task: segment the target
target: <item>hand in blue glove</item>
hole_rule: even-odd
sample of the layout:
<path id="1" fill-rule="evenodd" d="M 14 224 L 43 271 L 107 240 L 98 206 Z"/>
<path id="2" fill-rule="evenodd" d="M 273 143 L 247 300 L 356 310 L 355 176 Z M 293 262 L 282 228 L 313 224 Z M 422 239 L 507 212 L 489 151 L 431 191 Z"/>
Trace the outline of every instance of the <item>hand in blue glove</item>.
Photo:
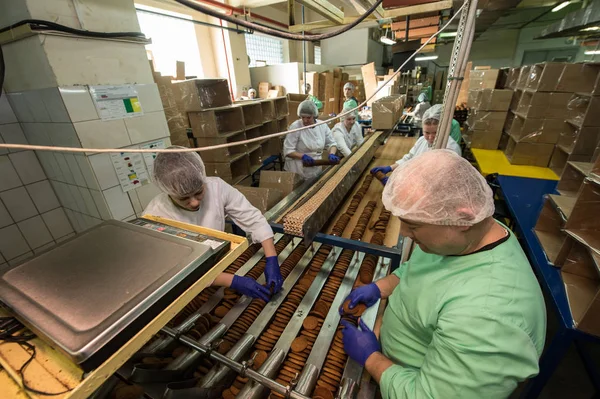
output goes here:
<path id="1" fill-rule="evenodd" d="M 250 297 L 264 300 L 265 302 L 269 302 L 270 298 L 270 291 L 265 287 L 259 284 L 253 279 L 249 277 L 234 275 L 232 283 L 230 288 Z"/>
<path id="2" fill-rule="evenodd" d="M 380 167 L 375 167 L 370 170 L 370 173 L 374 175 L 375 174 L 378 172 L 382 172 L 382 173 L 386 174 L 392 171 L 392 167 L 390 166 L 378 166 Z"/>
<path id="3" fill-rule="evenodd" d="M 357 288 L 352 291 L 344 301 L 344 303 L 348 300 L 350 300 L 349 306 L 350 310 L 360 303 L 364 303 L 368 307 L 374 305 L 381 297 L 381 293 L 379 287 L 375 283 L 371 283 Z M 338 309 L 341 316 L 343 313 L 343 305 Z"/>
<path id="4" fill-rule="evenodd" d="M 389 177 L 385 176 L 387 177 L 384 177 L 381 181 L 381 183 L 385 186 L 387 183 L 389 179 Z"/>
<path id="5" fill-rule="evenodd" d="M 344 327 L 342 331 L 344 348 L 345 352 L 354 360 L 362 366 L 364 366 L 369 356 L 376 352 L 381 352 L 381 347 L 376 336 L 365 324 L 360 318 L 359 324 L 360 330 L 350 322 L 346 320 L 342 320 L 341 323 Z"/>
<path id="6" fill-rule="evenodd" d="M 313 166 L 314 164 L 314 159 L 310 156 L 306 154 L 303 154 L 302 156 L 302 160 L 303 164 L 304 164 L 308 166 Z"/>
<path id="7" fill-rule="evenodd" d="M 266 258 L 266 265 L 264 271 L 268 288 L 273 287 L 272 294 L 279 292 L 282 286 L 283 282 L 283 278 L 281 274 L 277 256 L 271 256 Z"/>
<path id="8" fill-rule="evenodd" d="M 340 158 L 334 154 L 329 154 L 329 156 L 328 158 L 331 163 L 338 163 L 340 162 Z"/>

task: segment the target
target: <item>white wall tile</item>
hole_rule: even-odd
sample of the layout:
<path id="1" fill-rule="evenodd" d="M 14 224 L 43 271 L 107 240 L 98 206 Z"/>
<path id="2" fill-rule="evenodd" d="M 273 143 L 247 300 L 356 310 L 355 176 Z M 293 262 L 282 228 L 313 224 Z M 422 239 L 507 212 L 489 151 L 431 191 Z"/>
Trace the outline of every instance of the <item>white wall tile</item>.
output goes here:
<path id="1" fill-rule="evenodd" d="M 13 123 L 18 122 L 17 118 L 13 110 L 8 101 L 7 95 L 3 92 L 0 98 L 0 124 Z"/>
<path id="2" fill-rule="evenodd" d="M 132 190 L 127 193 L 129 197 L 136 215 L 141 215 L 143 208 L 137 194 L 136 190 Z"/>
<path id="3" fill-rule="evenodd" d="M 120 186 L 117 186 L 110 189 L 102 191 L 105 198 L 112 216 L 114 219 L 121 220 L 134 214 L 135 213 L 128 195 L 124 192 Z"/>
<path id="4" fill-rule="evenodd" d="M 76 132 L 72 123 L 52 123 L 46 125 L 46 130 L 51 141 L 53 145 L 66 147 L 81 148 L 81 144 Z"/>
<path id="5" fill-rule="evenodd" d="M 19 187 L 14 189 L 5 191 L 0 193 L 0 198 L 6 207 L 12 218 L 17 222 L 27 219 L 34 216 L 38 213 L 32 201 L 24 187 Z"/>
<path id="6" fill-rule="evenodd" d="M 76 207 L 73 209 L 78 211 L 79 212 L 86 212 L 86 206 L 83 197 L 80 192 L 77 186 L 73 185 L 68 185 L 68 187 L 70 191 L 72 196 L 75 200 Z"/>
<path id="7" fill-rule="evenodd" d="M 64 180 L 60 167 L 55 156 L 56 153 L 47 151 L 36 151 L 36 154 L 45 172 L 46 176 L 50 179 L 55 179 L 60 181 Z"/>
<path id="8" fill-rule="evenodd" d="M 65 153 L 64 155 L 71 172 L 74 178 L 75 184 L 82 187 L 86 187 L 86 181 L 79 167 L 79 164 L 76 159 L 74 155 L 70 153 Z"/>
<path id="9" fill-rule="evenodd" d="M 16 153 L 9 154 L 9 158 L 21 180 L 24 184 L 28 184 L 43 180 L 47 178 L 42 167 L 38 160 L 34 151 L 29 150 Z"/>
<path id="10" fill-rule="evenodd" d="M 147 113 L 138 117 L 125 119 L 125 124 L 131 140 L 131 143 L 136 144 L 169 136 L 169 132 L 164 112 L 160 111 L 159 112 Z"/>
<path id="11" fill-rule="evenodd" d="M 30 248 L 35 249 L 54 241 L 43 220 L 40 216 L 36 216 L 18 223 L 17 224 L 22 234 L 25 238 Z"/>
<path id="12" fill-rule="evenodd" d="M 58 243 L 68 240 L 70 238 L 75 236 L 77 234 L 74 232 L 60 238 L 56 239 L 57 244 Z"/>
<path id="13" fill-rule="evenodd" d="M 51 183 L 58 198 L 60 202 L 63 207 L 71 209 L 75 209 L 76 207 L 75 199 L 74 199 L 68 186 L 68 185 L 62 182 L 52 181 Z"/>
<path id="14" fill-rule="evenodd" d="M 23 92 L 24 97 L 27 105 L 33 117 L 33 122 L 51 122 L 50 116 L 46 108 L 42 97 L 41 90 L 29 90 Z"/>
<path id="15" fill-rule="evenodd" d="M 88 90 L 87 86 L 70 86 L 59 88 L 60 93 L 68 112 L 70 118 L 72 122 L 79 122 L 99 119 L 95 106 Z"/>
<path id="16" fill-rule="evenodd" d="M 119 148 L 132 145 L 123 120 L 113 120 L 107 121 L 95 120 L 93 121 L 81 122 L 73 124 L 83 147 L 88 148 Z"/>
<path id="17" fill-rule="evenodd" d="M 134 86 L 138 93 L 138 98 L 141 104 L 144 113 L 149 113 L 163 110 L 162 102 L 161 101 L 160 96 L 157 85 L 154 83 L 152 84 L 138 84 Z"/>
<path id="18" fill-rule="evenodd" d="M 21 123 L 23 130 L 28 142 L 33 145 L 40 145 L 49 146 L 53 144 L 48 135 L 48 126 L 53 125 L 49 123 Z"/>
<path id="19" fill-rule="evenodd" d="M 10 266 L 15 266 L 19 264 L 32 257 L 33 257 L 33 252 L 30 251 L 8 262 Z"/>
<path id="20" fill-rule="evenodd" d="M 84 218 L 84 215 L 79 212 L 72 212 L 73 216 L 75 220 L 74 227 L 75 227 L 75 231 L 78 232 L 78 233 L 88 229 L 88 227 Z"/>
<path id="21" fill-rule="evenodd" d="M 80 232 L 84 229 L 83 228 L 80 224 L 78 219 L 74 216 L 77 212 L 69 209 L 65 209 L 65 214 L 68 220 L 68 221 L 73 228 L 76 233 Z"/>
<path id="22" fill-rule="evenodd" d="M 99 219 L 100 215 L 98 211 L 89 189 L 85 188 L 79 187 L 79 190 L 83 199 L 85 204 L 86 210 L 85 214 L 93 217 Z"/>
<path id="23" fill-rule="evenodd" d="M 59 201 L 53 189 L 48 180 L 43 180 L 43 181 L 32 184 L 26 186 L 26 190 L 27 190 L 36 207 L 40 213 L 43 213 L 59 207 L 60 207 Z"/>
<path id="24" fill-rule="evenodd" d="M 14 188 L 23 185 L 17 173 L 9 159 L 8 155 L 0 156 L 0 192 L 6 190 Z"/>
<path id="25" fill-rule="evenodd" d="M 19 122 L 24 123 L 32 122 L 36 122 L 26 100 L 24 93 L 20 92 L 16 92 L 12 93 L 7 93 L 8 100 Z"/>
<path id="26" fill-rule="evenodd" d="M 56 209 L 45 213 L 41 215 L 55 240 L 65 236 L 73 232 L 73 228 L 70 223 L 65 214 L 65 212 L 61 207 Z"/>
<path id="27" fill-rule="evenodd" d="M 2 201 L 0 201 L 0 228 L 5 227 L 9 225 L 14 223 Z"/>
<path id="28" fill-rule="evenodd" d="M 75 184 L 75 180 L 73 175 L 69 167 L 64 153 L 53 152 L 54 156 L 59 167 L 61 174 L 55 179 L 57 180 L 71 184 Z"/>
<path id="29" fill-rule="evenodd" d="M 33 251 L 35 255 L 38 255 L 49 249 L 54 247 L 56 245 L 56 241 L 52 241 L 47 244 L 35 249 Z"/>
<path id="30" fill-rule="evenodd" d="M 97 180 L 88 157 L 84 155 L 74 155 L 86 183 L 86 187 L 95 190 L 101 190 Z"/>
<path id="31" fill-rule="evenodd" d="M 51 122 L 55 122 L 59 123 L 64 122 L 71 122 L 64 103 L 57 87 L 49 88 L 40 90 L 40 94 L 43 101 L 46 109 L 50 117 Z"/>
<path id="32" fill-rule="evenodd" d="M 152 183 L 148 183 L 136 189 L 142 208 L 145 209 L 148 205 L 152 199 L 161 193 L 157 186 Z"/>
<path id="33" fill-rule="evenodd" d="M 115 171 L 109 154 L 98 154 L 88 157 L 100 187 L 103 190 L 119 185 L 119 181 Z"/>
<path id="34" fill-rule="evenodd" d="M 112 219 L 112 216 L 109 211 L 107 202 L 101 192 L 96 190 L 90 190 L 91 195 L 99 212 L 101 219 L 108 220 Z"/>
<path id="35" fill-rule="evenodd" d="M 24 237 L 23 237 L 16 224 L 0 229 L 0 252 L 5 259 L 9 261 L 29 252 L 30 249 Z"/>
<path id="36" fill-rule="evenodd" d="M 27 140 L 19 123 L 0 125 L 0 134 L 2 138 L 5 143 L 14 144 L 29 144 Z M 23 151 L 23 149 L 10 149 L 9 152 L 16 152 Z"/>

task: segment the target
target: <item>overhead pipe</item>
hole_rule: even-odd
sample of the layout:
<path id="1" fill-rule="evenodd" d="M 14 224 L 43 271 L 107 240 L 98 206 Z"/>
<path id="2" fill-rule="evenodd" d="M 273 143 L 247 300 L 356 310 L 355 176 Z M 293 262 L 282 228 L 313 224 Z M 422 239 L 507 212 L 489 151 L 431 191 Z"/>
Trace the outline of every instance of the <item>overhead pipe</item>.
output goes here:
<path id="1" fill-rule="evenodd" d="M 278 26 L 286 29 L 290 29 L 288 25 L 267 17 L 257 14 L 250 12 L 246 12 L 246 10 L 242 8 L 230 6 L 231 5 L 224 4 L 215 0 L 194 0 L 198 3 L 203 3 L 207 5 L 227 11 L 227 15 L 231 16 L 233 14 L 243 15 L 266 22 L 270 24 Z"/>

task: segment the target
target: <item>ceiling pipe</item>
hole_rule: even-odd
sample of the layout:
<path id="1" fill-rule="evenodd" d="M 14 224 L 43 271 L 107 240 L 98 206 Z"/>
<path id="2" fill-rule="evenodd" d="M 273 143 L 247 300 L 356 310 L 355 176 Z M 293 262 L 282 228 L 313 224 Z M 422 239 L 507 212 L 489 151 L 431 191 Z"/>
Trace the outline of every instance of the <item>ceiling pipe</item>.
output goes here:
<path id="1" fill-rule="evenodd" d="M 227 15 L 237 14 L 246 16 L 274 25 L 287 29 L 289 29 L 288 25 L 264 16 L 244 10 L 244 9 L 224 4 L 214 0 L 195 0 L 196 2 L 201 3 L 217 8 L 227 11 Z"/>

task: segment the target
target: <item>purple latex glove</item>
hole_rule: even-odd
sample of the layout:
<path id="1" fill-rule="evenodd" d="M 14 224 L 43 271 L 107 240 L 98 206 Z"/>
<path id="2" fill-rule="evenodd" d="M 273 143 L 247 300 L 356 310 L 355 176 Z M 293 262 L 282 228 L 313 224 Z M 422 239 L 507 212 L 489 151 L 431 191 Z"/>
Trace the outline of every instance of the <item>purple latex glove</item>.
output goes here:
<path id="1" fill-rule="evenodd" d="M 378 166 L 380 167 L 375 167 L 370 170 L 370 173 L 374 175 L 375 174 L 380 171 L 381 172 L 385 174 L 386 174 L 392 171 L 392 167 L 390 166 Z"/>
<path id="2" fill-rule="evenodd" d="M 230 288 L 250 297 L 264 300 L 265 302 L 269 302 L 270 298 L 270 290 L 256 282 L 255 280 L 249 277 L 234 275 L 232 283 Z"/>
<path id="3" fill-rule="evenodd" d="M 347 320 L 342 320 L 341 323 L 344 327 L 343 331 L 342 329 L 344 349 L 348 356 L 364 367 L 367 360 L 372 353 L 381 351 L 381 347 L 376 336 L 364 323 L 360 318 L 359 323 L 360 330 Z"/>
<path id="4" fill-rule="evenodd" d="M 306 154 L 303 154 L 302 156 L 302 160 L 303 164 L 310 166 L 313 166 L 314 164 L 314 159 L 310 156 Z"/>
<path id="5" fill-rule="evenodd" d="M 338 163 L 340 162 L 340 158 L 334 154 L 329 154 L 329 156 L 328 158 L 331 163 Z"/>
<path id="6" fill-rule="evenodd" d="M 281 274 L 277 256 L 271 256 L 266 258 L 265 275 L 268 288 L 273 287 L 272 294 L 279 292 L 282 286 L 283 282 L 283 278 Z"/>
<path id="7" fill-rule="evenodd" d="M 387 177 L 384 177 L 381 181 L 381 183 L 385 186 L 387 183 L 389 179 L 389 177 L 385 176 Z"/>
<path id="8" fill-rule="evenodd" d="M 369 307 L 375 304 L 381 297 L 381 293 L 379 287 L 375 283 L 371 283 L 357 288 L 352 291 L 344 301 L 344 303 L 348 300 L 350 300 L 349 306 L 350 310 L 360 303 L 362 303 Z M 339 309 L 340 316 L 344 313 L 341 305 Z"/>

